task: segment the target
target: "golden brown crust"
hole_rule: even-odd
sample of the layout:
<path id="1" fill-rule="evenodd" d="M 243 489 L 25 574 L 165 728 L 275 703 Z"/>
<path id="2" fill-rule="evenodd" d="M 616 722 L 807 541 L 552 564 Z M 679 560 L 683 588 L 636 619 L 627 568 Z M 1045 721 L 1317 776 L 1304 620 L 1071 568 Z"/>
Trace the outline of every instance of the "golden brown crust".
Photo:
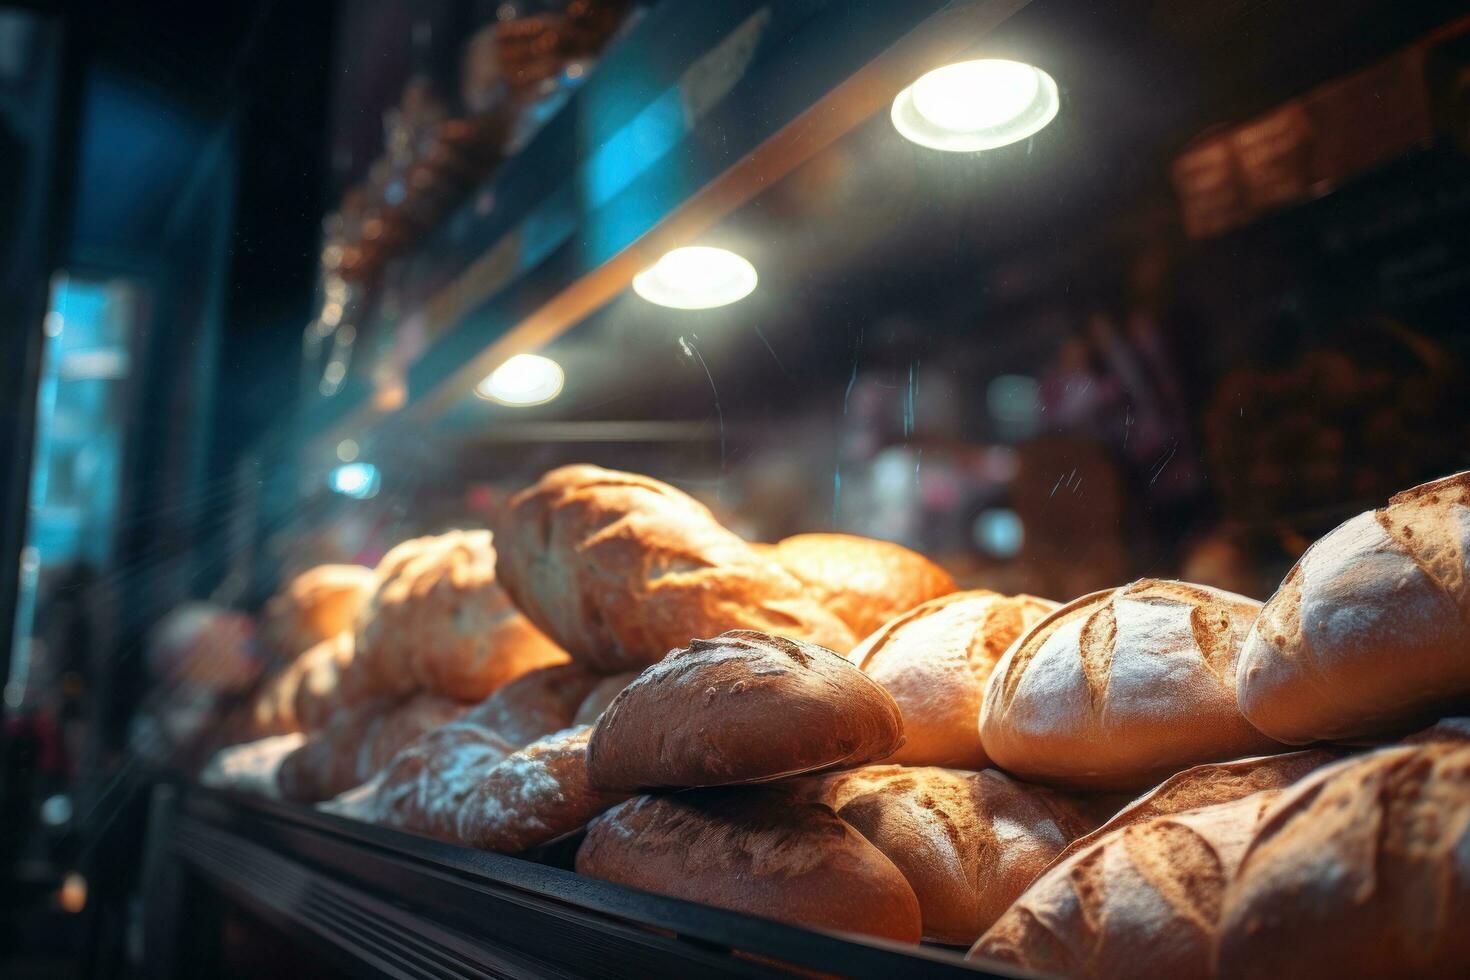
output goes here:
<path id="1" fill-rule="evenodd" d="M 357 565 L 320 565 L 300 574 L 289 581 L 265 606 L 263 634 L 268 644 L 283 657 L 293 658 L 317 644 L 352 628 L 356 615 L 372 590 L 373 570 Z"/>
<path id="2" fill-rule="evenodd" d="M 814 644 L 738 629 L 709 640 L 696 640 L 641 673 L 604 711 L 589 748 L 589 771 L 593 784 L 606 790 L 701 786 L 763 781 L 834 767 L 858 765 L 888 755 L 902 742 L 902 724 L 898 707 L 883 689 L 842 657 Z"/>
<path id="3" fill-rule="evenodd" d="M 913 887 L 922 911 L 924 939 L 949 944 L 970 944 L 995 921 L 1070 841 L 1096 823 L 1059 793 L 1014 781 L 997 771 L 970 772 L 932 767 L 911 768 L 883 764 L 812 778 L 816 787 L 801 794 L 828 804 L 894 863 Z"/>
<path id="4" fill-rule="evenodd" d="M 779 788 L 745 787 L 691 791 L 667 796 L 635 797 L 593 821 L 575 859 L 577 871 L 588 876 L 805 927 L 861 933 L 908 942 L 919 940 L 922 920 L 914 892 L 897 868 L 870 843 L 823 804 L 799 800 Z"/>
<path id="5" fill-rule="evenodd" d="M 987 753 L 997 766 L 1028 779 L 1060 786 L 1096 789 L 1139 789 L 1192 764 L 1270 752 L 1281 747 L 1248 724 L 1235 705 L 1235 664 L 1237 652 L 1261 605 L 1250 599 L 1203 586 L 1147 579 L 1075 600 L 1041 621 L 1006 652 L 989 680 L 980 719 L 980 735 Z"/>
<path id="6" fill-rule="evenodd" d="M 1443 743 L 1377 751 L 1325 768 L 1286 792 L 1255 831 L 1247 852 L 1224 897 L 1218 941 L 1218 967 L 1221 975 L 1248 977 L 1406 977 L 1463 976 L 1470 971 L 1470 744 Z"/>
<path id="7" fill-rule="evenodd" d="M 343 704 L 339 691 L 340 678 L 354 658 L 353 634 L 349 630 L 320 644 L 298 658 L 297 665 L 300 669 L 300 680 L 294 691 L 294 715 L 302 731 L 313 732 L 325 727 Z"/>
<path id="8" fill-rule="evenodd" d="M 883 686 L 899 705 L 904 717 L 905 744 L 887 761 L 910 766 L 931 765 L 983 770 L 988 764 L 977 725 L 987 680 L 1004 651 L 1031 627 L 1059 607 L 1054 602 L 1027 595 L 1010 597 L 984 590 L 953 593 L 924 603 L 890 620 L 851 651 L 848 658 Z"/>
<path id="9" fill-rule="evenodd" d="M 579 706 L 602 679 L 573 664 L 562 664 L 532 671 L 500 688 L 464 716 L 464 720 L 486 726 L 512 747 L 519 748 L 535 740 L 573 726 Z"/>
<path id="10" fill-rule="evenodd" d="M 495 579 L 496 554 L 488 531 L 457 531 L 403 542 L 388 553 L 377 568 L 374 592 L 358 618 L 355 658 L 344 697 L 355 702 L 378 696 L 401 696 L 419 689 L 464 701 L 477 701 L 530 670 L 565 662 L 566 655 L 519 614 Z"/>
<path id="11" fill-rule="evenodd" d="M 579 707 L 573 721 L 574 725 L 595 725 L 607 707 L 638 675 L 638 671 L 630 671 L 603 677 L 587 695 Z"/>
<path id="12" fill-rule="evenodd" d="M 1237 684 L 1242 711 L 1257 728 L 1287 743 L 1359 738 L 1408 730 L 1470 703 L 1470 593 L 1467 583 L 1467 545 L 1470 541 L 1470 473 L 1462 473 L 1397 494 L 1385 508 L 1353 517 L 1310 547 L 1265 606 L 1242 651 Z"/>
<path id="13" fill-rule="evenodd" d="M 503 585 L 527 617 L 583 664 L 603 674 L 645 667 L 694 638 L 739 628 L 756 629 L 845 650 L 856 642 L 851 630 L 813 598 L 806 587 L 765 553 L 722 528 L 706 508 L 673 487 L 648 478 L 584 465 L 558 468 L 512 498 L 500 528 L 499 574 Z"/>
<path id="14" fill-rule="evenodd" d="M 867 636 L 889 620 L 929 600 L 954 592 L 956 583 L 946 571 L 922 555 L 891 542 L 846 534 L 811 533 L 786 538 L 777 543 L 771 553 L 778 562 L 805 584 L 821 604 L 843 621 L 857 637 Z"/>
<path id="15" fill-rule="evenodd" d="M 1280 791 L 1267 790 L 1236 801 L 1132 824 L 1097 840 L 1046 870 L 971 948 L 968 959 L 997 962 L 1049 975 L 1085 978 L 1209 977 L 1212 949 L 1226 886 L 1240 863 L 1253 830 Z"/>

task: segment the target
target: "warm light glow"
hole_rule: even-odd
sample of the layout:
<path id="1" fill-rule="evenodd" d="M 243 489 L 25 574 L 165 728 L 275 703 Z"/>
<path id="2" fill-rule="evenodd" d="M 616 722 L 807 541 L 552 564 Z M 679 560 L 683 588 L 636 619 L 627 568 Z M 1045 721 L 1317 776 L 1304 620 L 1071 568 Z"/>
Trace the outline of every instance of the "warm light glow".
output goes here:
<path id="1" fill-rule="evenodd" d="M 66 912 L 75 914 L 84 910 L 87 902 L 87 881 L 80 873 L 73 871 L 65 875 L 58 895 L 59 905 Z"/>
<path id="2" fill-rule="evenodd" d="M 744 258 L 725 249 L 701 246 L 677 248 L 667 253 L 652 266 L 633 277 L 633 288 L 642 298 L 659 305 L 682 309 L 706 309 L 734 303 L 748 295 L 755 289 L 758 279 L 755 268 Z"/>
<path id="3" fill-rule="evenodd" d="M 1057 114 L 1060 100 L 1056 83 L 1045 71 L 1023 63 L 997 59 L 983 59 L 952 64 L 930 71 L 900 93 L 893 103 L 891 118 L 898 131 L 909 140 L 934 149 L 959 152 L 993 149 L 1024 139 L 1045 127 Z"/>
<path id="4" fill-rule="evenodd" d="M 350 462 L 337 467 L 332 471 L 329 481 L 331 488 L 338 493 L 357 499 L 367 499 L 376 495 L 380 488 L 381 480 L 377 467 L 369 463 L 359 462 Z"/>
<path id="5" fill-rule="evenodd" d="M 557 362 L 547 357 L 531 354 L 521 354 L 511 357 L 476 386 L 475 392 L 479 397 L 507 405 L 521 407 L 543 404 L 557 397 L 564 385 L 564 372 Z"/>

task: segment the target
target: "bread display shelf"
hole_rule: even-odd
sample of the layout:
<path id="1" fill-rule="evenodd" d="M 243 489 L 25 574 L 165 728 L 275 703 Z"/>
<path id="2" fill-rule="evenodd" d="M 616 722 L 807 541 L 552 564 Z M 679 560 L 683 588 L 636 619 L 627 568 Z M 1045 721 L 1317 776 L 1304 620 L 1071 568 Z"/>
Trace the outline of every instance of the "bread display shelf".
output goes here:
<path id="1" fill-rule="evenodd" d="M 226 792 L 162 784 L 154 791 L 146 865 L 145 951 L 149 975 L 162 978 L 221 974 L 218 916 L 222 908 L 235 904 L 352 975 L 411 977 L 555 976 L 763 976 L 781 972 L 761 959 L 804 969 L 855 977 L 996 977 L 963 962 L 957 952 L 810 931 L 589 879 L 557 866 L 453 846 L 278 802 Z"/>

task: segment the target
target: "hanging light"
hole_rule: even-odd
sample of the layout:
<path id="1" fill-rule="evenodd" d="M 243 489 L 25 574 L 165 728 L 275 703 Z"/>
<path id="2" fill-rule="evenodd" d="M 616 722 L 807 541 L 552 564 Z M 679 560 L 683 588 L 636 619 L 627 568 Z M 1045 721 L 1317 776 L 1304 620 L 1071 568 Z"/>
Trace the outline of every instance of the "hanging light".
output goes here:
<path id="1" fill-rule="evenodd" d="M 663 306 L 681 309 L 705 309 L 731 304 L 750 294 L 757 285 L 758 277 L 754 266 L 742 256 L 722 248 L 703 246 L 690 246 L 675 249 L 665 254 L 651 267 L 637 274 L 632 281 L 633 289 L 647 301 Z"/>
<path id="2" fill-rule="evenodd" d="M 547 403 L 556 397 L 564 387 L 564 371 L 557 362 L 544 356 L 532 354 L 518 354 L 505 361 L 475 387 L 477 397 L 511 406 L 525 407 Z"/>
<path id="3" fill-rule="evenodd" d="M 924 146 L 944 151 L 967 152 L 998 148 L 1029 137 L 1045 127 L 1059 112 L 1058 86 L 1049 74 L 1031 65 L 1002 59 L 980 59 L 947 65 L 924 74 L 895 98 L 891 114 L 894 126 L 905 138 Z"/>

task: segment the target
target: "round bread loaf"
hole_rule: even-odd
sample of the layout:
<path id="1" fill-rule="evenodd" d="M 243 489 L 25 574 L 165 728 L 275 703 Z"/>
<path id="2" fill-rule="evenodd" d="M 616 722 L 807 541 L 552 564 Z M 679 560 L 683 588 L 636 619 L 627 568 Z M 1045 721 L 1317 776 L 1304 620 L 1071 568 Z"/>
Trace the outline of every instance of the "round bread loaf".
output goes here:
<path id="1" fill-rule="evenodd" d="M 371 791 L 371 804 L 361 799 L 341 799 L 341 805 L 353 812 L 371 811 L 374 822 L 451 842 L 459 841 L 459 820 L 465 801 L 492 767 L 517 750 L 486 726 L 461 720 L 428 732 L 398 754 L 376 779 L 376 789 Z"/>
<path id="2" fill-rule="evenodd" d="M 608 793 L 594 789 L 587 780 L 586 750 L 591 728 L 584 725 L 546 736 L 514 752 L 488 770 L 464 801 L 457 820 L 459 842 L 471 847 L 511 854 L 553 842 L 584 827 L 588 821 L 629 797 L 626 793 Z"/>
<path id="3" fill-rule="evenodd" d="M 1224 891 L 1244 855 L 1251 833 L 1280 791 L 1268 790 L 1238 800 L 1130 825 L 1097 840 L 1046 870 L 971 948 L 968 959 L 1007 964 L 1041 974 L 1079 978 L 1210 977 L 1213 947 Z"/>
<path id="4" fill-rule="evenodd" d="M 1470 703 L 1470 554 L 1470 473 L 1461 473 L 1394 496 L 1386 508 L 1357 515 L 1309 547 L 1264 608 L 1241 653 L 1237 680 L 1240 708 L 1255 727 L 1280 741 L 1294 743 L 1359 737 L 1408 729 Z"/>
<path id="5" fill-rule="evenodd" d="M 588 876 L 804 927 L 866 934 L 907 942 L 920 939 L 922 918 L 914 892 L 898 869 L 861 835 L 822 804 L 799 800 L 780 788 L 746 787 L 691 791 L 667 796 L 635 797 L 593 820 L 576 857 L 576 871 Z"/>
<path id="6" fill-rule="evenodd" d="M 496 554 L 488 531 L 457 531 L 403 542 L 388 553 L 377 568 L 375 590 L 359 617 L 349 699 L 361 700 L 375 696 L 401 696 L 419 689 L 463 701 L 477 701 L 530 670 L 567 661 L 566 655 L 519 614 L 495 579 Z"/>
<path id="7" fill-rule="evenodd" d="M 200 782 L 206 786 L 279 798 L 281 794 L 278 777 L 282 762 L 304 743 L 306 736 L 299 732 L 272 736 L 224 748 L 215 753 L 200 774 Z"/>
<path id="8" fill-rule="evenodd" d="M 1470 975 L 1470 744 L 1442 743 L 1408 748 L 1379 750 L 1323 769 L 1286 792 L 1256 829 L 1244 858 L 1224 897 L 1218 940 L 1218 969 L 1222 976 L 1315 978 L 1340 977 L 1445 977 Z"/>
<path id="9" fill-rule="evenodd" d="M 589 692 L 577 710 L 573 725 L 591 725 L 596 724 L 607 707 L 639 674 L 635 670 L 605 677 Z"/>
<path id="10" fill-rule="evenodd" d="M 1192 767 L 1170 777 L 1119 810 L 1104 823 L 1070 843 L 1057 858 L 1062 860 L 1116 830 L 1163 816 L 1234 801 L 1262 791 L 1284 789 L 1314 771 L 1339 759 L 1341 752 L 1325 749 L 1310 749 L 1276 755 L 1258 756 L 1221 763 L 1210 763 Z"/>
<path id="11" fill-rule="evenodd" d="M 602 683 L 602 679 L 573 664 L 562 664 L 531 671 L 500 688 L 465 715 L 464 720 L 488 727 L 507 743 L 518 748 L 538 739 L 572 726 L 580 706 L 588 695 Z"/>
<path id="12" fill-rule="evenodd" d="M 927 558 L 896 543 L 846 534 L 812 533 L 785 538 L 776 544 L 771 552 L 777 561 L 806 585 L 813 596 L 848 626 L 856 637 L 867 636 L 892 618 L 934 598 L 954 592 L 956 587 L 951 575 Z"/>
<path id="13" fill-rule="evenodd" d="M 905 765 L 938 765 L 980 770 L 988 765 L 977 724 L 987 681 L 1000 657 L 1013 642 L 1057 607 L 1056 603 L 1026 595 L 1011 597 L 984 590 L 953 593 L 924 603 L 889 621 L 850 652 L 849 659 L 892 694 L 903 715 L 905 743 L 888 761 Z"/>
<path id="14" fill-rule="evenodd" d="M 265 605 L 263 633 L 269 645 L 282 656 L 292 658 L 321 642 L 353 628 L 355 617 L 373 588 L 373 571 L 360 565 L 329 564 L 315 567 L 294 577 Z"/>
<path id="15" fill-rule="evenodd" d="M 527 617 L 588 668 L 607 674 L 642 668 L 696 638 L 738 628 L 757 629 L 846 651 L 856 642 L 851 630 L 811 595 L 806 586 L 771 557 L 720 526 L 705 507 L 672 487 L 649 478 L 581 465 L 558 468 L 512 498 L 500 526 L 498 571 L 503 585 Z"/>
<path id="16" fill-rule="evenodd" d="M 902 742 L 902 725 L 898 707 L 884 690 L 841 656 L 812 644 L 751 631 L 735 630 L 710 640 L 696 640 L 644 671 L 605 709 L 590 743 L 588 764 L 592 785 L 609 790 L 706 786 L 763 781 L 830 768 L 859 765 L 891 754 Z"/>
<path id="17" fill-rule="evenodd" d="M 1236 656 L 1261 604 L 1231 593 L 1186 583 L 1147 579 L 1075 600 L 1041 621 L 1006 652 L 989 680 L 979 725 L 984 749 L 997 766 L 1028 779 L 1056 785 L 1100 789 L 1141 788 L 1193 764 L 1265 753 L 1280 747 L 1245 721 L 1235 703 Z"/>
<path id="18" fill-rule="evenodd" d="M 924 939 L 950 944 L 971 944 L 996 920 L 1072 839 L 1094 827 L 1096 821 L 1054 791 L 1019 783 L 994 770 L 974 772 L 928 767 L 873 766 L 812 778 L 818 785 L 811 795 L 830 806 L 896 865 L 914 890 L 921 909 Z"/>

